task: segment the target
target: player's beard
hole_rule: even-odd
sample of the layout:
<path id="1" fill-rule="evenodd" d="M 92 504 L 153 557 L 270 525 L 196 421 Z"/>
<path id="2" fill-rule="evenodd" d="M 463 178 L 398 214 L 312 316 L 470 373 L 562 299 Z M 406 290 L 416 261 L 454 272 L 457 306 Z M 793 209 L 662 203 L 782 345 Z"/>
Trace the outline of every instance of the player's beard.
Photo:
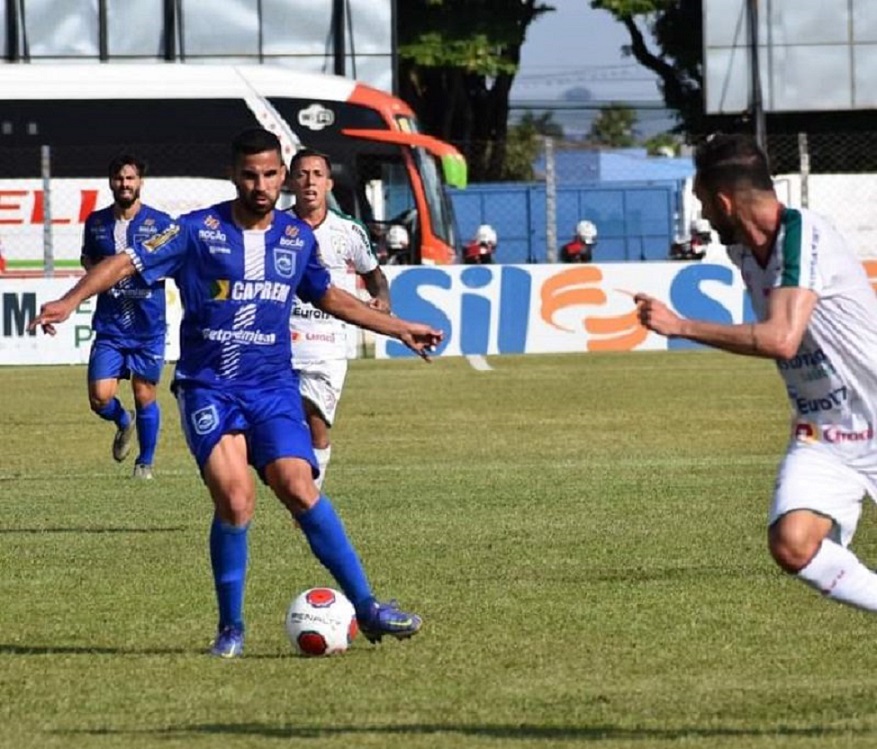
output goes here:
<path id="1" fill-rule="evenodd" d="M 128 209 L 140 199 L 140 191 L 139 188 L 133 190 L 130 195 L 119 192 L 114 195 L 115 202 L 118 207 L 124 210 Z"/>
<path id="2" fill-rule="evenodd" d="M 721 221 L 718 225 L 713 226 L 721 244 L 728 246 L 738 243 L 737 232 L 737 227 L 730 222 Z"/>
<path id="3" fill-rule="evenodd" d="M 276 197 L 272 200 L 270 196 L 266 193 L 261 193 L 269 200 L 259 203 L 256 199 L 256 193 L 245 193 L 239 192 L 239 198 L 245 209 L 253 215 L 259 217 L 264 217 L 272 212 L 276 203 Z"/>

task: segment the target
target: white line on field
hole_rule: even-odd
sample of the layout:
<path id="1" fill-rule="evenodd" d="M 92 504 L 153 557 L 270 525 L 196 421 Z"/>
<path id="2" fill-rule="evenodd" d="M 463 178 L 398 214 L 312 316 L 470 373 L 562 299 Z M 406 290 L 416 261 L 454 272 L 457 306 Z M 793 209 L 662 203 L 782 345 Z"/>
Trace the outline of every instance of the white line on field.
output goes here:
<path id="1" fill-rule="evenodd" d="M 485 372 L 494 370 L 493 368 L 487 361 L 483 355 L 467 355 L 466 358 L 471 367 L 477 371 Z"/>

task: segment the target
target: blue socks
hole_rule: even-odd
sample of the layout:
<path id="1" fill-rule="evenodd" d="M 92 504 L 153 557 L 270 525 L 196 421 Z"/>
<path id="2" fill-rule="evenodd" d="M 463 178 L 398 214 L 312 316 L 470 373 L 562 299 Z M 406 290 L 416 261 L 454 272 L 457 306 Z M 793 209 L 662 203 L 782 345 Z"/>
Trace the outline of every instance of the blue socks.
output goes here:
<path id="1" fill-rule="evenodd" d="M 108 404 L 101 409 L 94 412 L 100 417 L 105 420 L 114 422 L 118 428 L 123 429 L 127 428 L 129 421 L 128 413 L 122 405 L 118 398 L 114 398 Z"/>
<path id="2" fill-rule="evenodd" d="M 338 516 L 328 498 L 322 494 L 316 504 L 307 511 L 296 518 L 309 543 L 311 550 L 320 562 L 327 568 L 358 612 L 368 608 L 374 599 L 363 568 Z"/>
<path id="3" fill-rule="evenodd" d="M 160 424 L 160 409 L 156 400 L 141 409 L 137 409 L 136 422 L 140 453 L 136 461 L 137 464 L 152 465 L 156 448 Z"/>
<path id="4" fill-rule="evenodd" d="M 243 619 L 242 614 L 248 552 L 248 541 L 247 532 L 250 524 L 239 527 L 230 525 L 214 517 L 210 532 L 209 547 L 219 613 L 219 630 L 229 625 L 243 629 Z"/>

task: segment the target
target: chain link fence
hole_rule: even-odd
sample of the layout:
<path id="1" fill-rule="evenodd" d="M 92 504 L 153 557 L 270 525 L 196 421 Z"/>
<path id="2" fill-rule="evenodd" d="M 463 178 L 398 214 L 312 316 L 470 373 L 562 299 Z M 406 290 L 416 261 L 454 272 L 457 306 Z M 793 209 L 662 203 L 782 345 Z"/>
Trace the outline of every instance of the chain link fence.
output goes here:
<path id="1" fill-rule="evenodd" d="M 133 153 L 149 164 L 141 195 L 143 202 L 174 216 L 236 196 L 229 175 L 230 148 L 228 139 L 214 142 L 207 138 L 200 142 L 173 144 L 163 143 L 102 141 L 100 145 L 0 146 L 0 252 L 6 272 L 51 274 L 78 270 L 84 220 L 94 210 L 109 205 L 113 200 L 106 171 L 109 161 L 121 152 Z M 388 227 L 415 204 L 398 146 L 377 146 L 363 154 L 354 142 L 333 149 L 334 207 L 368 224 L 377 246 Z M 291 194 L 283 193 L 277 206 L 284 209 L 292 204 Z M 412 242 L 417 240 L 416 228 L 411 230 Z"/>
<path id="2" fill-rule="evenodd" d="M 490 224 L 498 233 L 497 261 L 523 263 L 560 261 L 562 245 L 573 238 L 578 221 L 593 221 L 599 235 L 592 255 L 595 262 L 642 261 L 690 258 L 676 254 L 676 247 L 690 240 L 693 226 L 701 214 L 692 190 L 693 166 L 691 146 L 681 146 L 671 154 L 649 155 L 645 148 L 619 149 L 598 148 L 560 139 L 542 138 L 533 160 L 533 181 L 474 183 L 465 190 L 451 191 L 462 239 L 471 238 L 480 224 Z M 793 207 L 808 207 L 831 219 L 864 259 L 877 256 L 877 131 L 862 133 L 769 133 L 767 147 L 781 201 Z"/>
<path id="3" fill-rule="evenodd" d="M 540 138 L 530 161 L 533 179 L 527 181 L 478 183 L 449 191 L 462 243 L 472 239 L 480 225 L 490 224 L 499 235 L 494 261 L 506 263 L 544 263 L 561 261 L 564 245 L 573 239 L 580 221 L 592 222 L 598 233 L 592 256 L 594 262 L 655 261 L 671 259 L 673 246 L 688 236 L 699 209 L 690 189 L 693 170 L 690 148 L 677 155 L 649 156 L 643 148 L 618 150 L 600 149 L 561 139 Z M 90 212 L 112 202 L 105 172 L 107 162 L 121 150 L 132 151 L 149 161 L 153 176 L 146 175 L 142 200 L 173 215 L 235 196 L 227 177 L 228 145 L 226 141 L 174 147 L 137 143 L 105 143 L 99 146 L 0 147 L 0 248 L 7 272 L 69 272 L 77 269 L 84 221 Z M 877 132 L 824 134 L 769 133 L 767 144 L 781 200 L 789 205 L 808 207 L 830 218 L 864 258 L 877 258 Z M 341 209 L 354 213 L 353 186 L 338 174 L 335 193 Z M 205 178 L 204 162 L 215 166 Z M 390 216 L 392 204 L 383 207 Z"/>

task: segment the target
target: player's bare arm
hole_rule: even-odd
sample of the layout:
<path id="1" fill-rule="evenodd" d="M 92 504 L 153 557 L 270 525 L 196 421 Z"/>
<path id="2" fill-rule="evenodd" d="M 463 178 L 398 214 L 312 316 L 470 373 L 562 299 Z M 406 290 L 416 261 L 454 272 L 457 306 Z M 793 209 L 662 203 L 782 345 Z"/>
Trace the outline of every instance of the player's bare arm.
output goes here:
<path id="1" fill-rule="evenodd" d="M 371 271 L 361 274 L 368 292 L 373 299 L 369 302 L 369 306 L 380 312 L 390 313 L 390 308 L 389 285 L 385 275 L 379 266 Z"/>
<path id="2" fill-rule="evenodd" d="M 121 280 L 135 273 L 135 268 L 129 256 L 125 253 L 119 253 L 91 267 L 85 275 L 80 278 L 78 282 L 59 299 L 41 305 L 40 313 L 29 325 L 30 331 L 39 325 L 48 335 L 55 335 L 55 324 L 65 321 L 77 306 L 87 299 L 109 289 Z"/>
<path id="3" fill-rule="evenodd" d="M 336 286 L 330 285 L 327 291 L 315 305 L 323 311 L 348 322 L 380 334 L 397 338 L 425 360 L 429 361 L 429 352 L 443 339 L 443 333 L 423 324 L 411 322 L 377 311 L 354 296 Z"/>
<path id="4" fill-rule="evenodd" d="M 767 318 L 762 322 L 728 325 L 680 318 L 662 302 L 645 294 L 638 294 L 634 297 L 638 307 L 640 322 L 650 330 L 664 336 L 684 338 L 733 353 L 773 359 L 787 359 L 795 356 L 818 298 L 814 291 L 798 288 L 779 288 L 773 290 L 770 296 Z"/>

